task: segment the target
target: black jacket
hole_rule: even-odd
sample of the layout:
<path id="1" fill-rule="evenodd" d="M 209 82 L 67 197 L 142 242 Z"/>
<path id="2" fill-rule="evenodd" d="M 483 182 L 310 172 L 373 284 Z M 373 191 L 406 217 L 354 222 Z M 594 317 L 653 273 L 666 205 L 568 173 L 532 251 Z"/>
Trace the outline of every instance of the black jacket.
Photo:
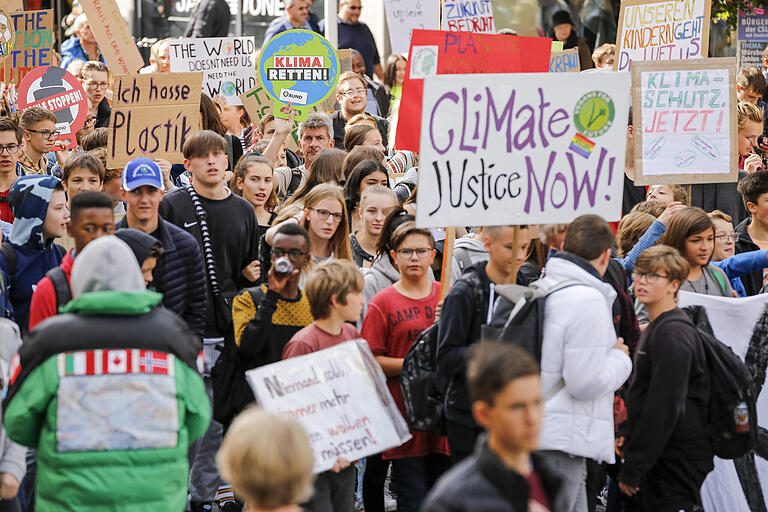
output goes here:
<path id="1" fill-rule="evenodd" d="M 634 372 L 625 398 L 628 417 L 621 430 L 626 437 L 624 459 L 619 481 L 631 486 L 640 486 L 641 478 L 659 461 L 665 459 L 686 460 L 697 466 L 708 465 L 711 471 L 713 455 L 706 430 L 710 391 L 710 379 L 704 350 L 695 328 L 684 311 L 677 308 L 662 314 L 648 326 L 640 342 L 634 361 Z"/>
<path id="2" fill-rule="evenodd" d="M 346 120 L 343 116 L 341 110 L 340 110 L 333 113 L 332 117 L 334 134 L 335 148 L 344 150 L 344 138 L 345 134 Z M 389 124 L 387 120 L 378 116 L 373 116 L 375 119 L 385 147 L 388 145 L 388 138 Z"/>
<path id="3" fill-rule="evenodd" d="M 94 128 L 106 127 L 110 126 L 109 125 L 110 118 L 111 112 L 111 107 L 106 97 L 105 96 L 99 104 L 97 108 L 97 114 Z"/>
<path id="4" fill-rule="evenodd" d="M 202 0 L 198 4 L 192 16 L 189 20 L 184 35 L 186 37 L 198 38 L 217 37 L 225 37 L 228 35 L 231 17 L 231 12 L 228 3 L 224 0 Z"/>
<path id="5" fill-rule="evenodd" d="M 193 236 L 171 223 L 159 218 L 158 226 L 159 238 L 164 251 L 163 256 L 159 259 L 153 272 L 153 281 L 149 288 L 163 294 L 162 304 L 183 318 L 194 332 L 202 338 L 204 334 L 206 315 L 207 288 L 202 253 L 198 244 Z M 127 228 L 128 224 L 124 218 L 116 224 L 115 229 Z"/>
<path id="6" fill-rule="evenodd" d="M 492 282 L 484 269 L 488 262 L 484 261 L 468 267 L 462 276 L 454 285 L 444 300 L 439 321 L 438 332 L 437 365 L 437 385 L 445 394 L 445 415 L 448 420 L 472 427 L 477 427 L 470 410 L 471 405 L 466 382 L 466 350 L 480 338 L 482 325 L 486 323 L 490 297 L 490 289 Z"/>
<path id="7" fill-rule="evenodd" d="M 527 481 L 523 476 L 506 466 L 488 447 L 485 441 L 479 443 L 473 455 L 453 468 L 440 479 L 426 498 L 422 512 L 528 512 L 529 488 Z M 534 453 L 531 457 L 534 471 L 538 474 L 549 504 L 549 509 L 553 511 L 564 510 L 558 500 L 558 494 L 561 487 L 561 479 L 545 460 Z"/>
<path id="8" fill-rule="evenodd" d="M 735 224 L 741 223 L 748 215 L 741 194 L 737 191 L 738 182 L 726 182 L 727 183 L 691 184 L 691 193 L 690 202 L 691 206 L 702 208 L 706 212 L 710 212 L 716 209 L 722 211 L 731 216 Z M 743 170 L 738 170 L 738 181 L 746 177 L 749 174 Z"/>
<path id="9" fill-rule="evenodd" d="M 751 251 L 760 250 L 759 246 L 753 242 L 747 230 L 748 225 L 752 222 L 749 217 L 736 226 L 735 231 L 739 238 L 735 243 L 735 252 L 738 254 Z M 748 296 L 758 295 L 763 285 L 763 271 L 759 270 L 747 274 L 743 274 L 740 278 Z"/>

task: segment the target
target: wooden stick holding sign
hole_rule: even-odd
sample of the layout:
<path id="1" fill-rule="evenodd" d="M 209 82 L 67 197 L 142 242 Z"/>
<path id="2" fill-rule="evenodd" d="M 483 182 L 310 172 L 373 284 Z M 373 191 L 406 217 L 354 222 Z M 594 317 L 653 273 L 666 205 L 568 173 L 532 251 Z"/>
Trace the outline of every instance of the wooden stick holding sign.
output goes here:
<path id="1" fill-rule="evenodd" d="M 451 227 L 446 229 L 446 237 L 444 241 L 444 246 L 442 262 L 441 283 L 440 301 L 442 302 L 450 289 L 450 283 L 452 270 L 452 266 L 454 242 L 456 237 L 456 227 Z"/>

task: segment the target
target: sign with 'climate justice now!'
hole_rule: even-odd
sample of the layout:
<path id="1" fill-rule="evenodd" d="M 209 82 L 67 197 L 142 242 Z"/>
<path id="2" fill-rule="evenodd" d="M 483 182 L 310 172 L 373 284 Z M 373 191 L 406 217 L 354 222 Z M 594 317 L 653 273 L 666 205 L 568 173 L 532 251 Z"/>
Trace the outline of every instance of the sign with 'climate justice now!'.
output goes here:
<path id="1" fill-rule="evenodd" d="M 624 73 L 600 74 L 575 74 L 569 76 L 567 89 L 562 87 L 562 78 L 556 74 L 528 74 L 439 75 L 425 78 L 421 125 L 419 195 L 416 220 L 419 227 L 443 227 L 461 225 L 492 225 L 554 223 L 567 223 L 585 213 L 598 214 L 610 222 L 620 218 L 624 169 L 630 76 Z"/>

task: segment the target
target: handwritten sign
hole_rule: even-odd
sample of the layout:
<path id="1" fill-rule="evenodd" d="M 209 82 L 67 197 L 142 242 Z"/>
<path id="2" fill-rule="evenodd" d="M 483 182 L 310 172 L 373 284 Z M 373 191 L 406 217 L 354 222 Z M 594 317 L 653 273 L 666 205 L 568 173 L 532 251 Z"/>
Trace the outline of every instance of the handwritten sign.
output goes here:
<path id="1" fill-rule="evenodd" d="M 738 162 L 735 84 L 735 58 L 718 58 L 714 59 L 669 62 L 638 62 L 632 69 L 633 87 L 633 132 L 635 136 L 634 154 L 636 175 L 635 183 L 639 185 L 705 183 L 737 181 Z"/>
<path id="2" fill-rule="evenodd" d="M 108 167 L 113 168 L 123 167 L 131 159 L 141 156 L 164 159 L 177 162 L 183 160 L 182 149 L 185 140 L 191 133 L 200 130 L 199 105 L 203 74 L 199 73 L 171 73 L 119 75 L 115 78 L 113 102 L 109 128 L 107 155 Z"/>
<path id="3" fill-rule="evenodd" d="M 388 389 L 382 372 L 364 340 L 353 340 L 310 354 L 289 359 L 245 372 L 247 379 L 260 406 L 269 411 L 290 416 L 298 420 L 307 432 L 315 454 L 315 473 L 331 469 L 339 456 L 351 461 L 401 445 L 411 437 L 406 422 L 400 414 Z"/>
<path id="4" fill-rule="evenodd" d="M 768 16 L 753 14 L 747 15 L 741 12 L 738 18 L 738 40 L 737 55 L 739 68 L 746 66 L 755 66 L 762 69 L 762 54 L 768 43 Z"/>
<path id="5" fill-rule="evenodd" d="M 614 70 L 629 71 L 632 61 L 661 61 L 706 58 L 708 54 L 711 0 L 623 0 L 621 4 L 616 44 L 617 57 L 614 66 Z"/>
<path id="6" fill-rule="evenodd" d="M 442 76 L 438 75 L 425 79 L 423 108 L 418 201 L 416 221 L 420 227 L 442 227 L 460 225 L 488 225 L 566 223 L 585 213 L 597 214 L 609 221 L 620 220 L 623 179 L 630 79 L 628 74 L 575 74 L 569 77 L 567 88 L 562 87 L 562 79 L 549 73 Z"/>
<path id="7" fill-rule="evenodd" d="M 13 47 L 5 61 L 3 72 L 3 80 L 7 83 L 14 82 L 19 85 L 25 75 L 35 68 L 52 64 L 52 60 L 54 40 L 54 31 L 53 10 L 41 10 L 6 13 L 13 21 L 15 28 L 15 41 Z"/>
<path id="8" fill-rule="evenodd" d="M 411 36 L 414 29 L 438 30 L 440 21 L 439 4 L 432 0 L 384 0 L 392 52 L 394 54 L 407 54 L 410 46 Z"/>
<path id="9" fill-rule="evenodd" d="M 203 72 L 203 93 L 212 98 L 218 95 L 223 95 L 229 105 L 241 105 L 240 95 L 254 87 L 256 83 L 255 56 L 256 46 L 253 36 L 245 37 L 179 39 L 170 41 L 170 52 L 171 72 Z"/>
<path id="10" fill-rule="evenodd" d="M 578 48 L 572 48 L 574 49 L 565 50 L 561 52 L 552 52 L 550 58 L 549 73 L 578 72 L 580 71 L 580 66 Z"/>
<path id="11" fill-rule="evenodd" d="M 102 53 L 110 70 L 116 74 L 128 74 L 135 73 L 144 66 L 144 62 L 134 41 L 129 25 L 123 17 L 115 0 L 83 0 L 81 4 L 86 15 L 90 21 L 90 25 Z"/>
<path id="12" fill-rule="evenodd" d="M 10 55 L 10 53 L 15 44 L 15 26 L 11 17 L 0 9 L 0 58 L 4 58 Z"/>
<path id="13" fill-rule="evenodd" d="M 492 4 L 490 0 L 442 0 L 442 29 L 453 32 L 495 33 L 495 29 Z"/>
<path id="14" fill-rule="evenodd" d="M 422 98 L 425 77 L 437 74 L 539 72 L 547 72 L 549 68 L 551 40 L 546 38 L 512 37 L 506 35 L 478 34 L 457 32 L 414 30 L 411 45 L 398 118 L 395 147 L 400 150 L 419 151 L 422 113 Z"/>

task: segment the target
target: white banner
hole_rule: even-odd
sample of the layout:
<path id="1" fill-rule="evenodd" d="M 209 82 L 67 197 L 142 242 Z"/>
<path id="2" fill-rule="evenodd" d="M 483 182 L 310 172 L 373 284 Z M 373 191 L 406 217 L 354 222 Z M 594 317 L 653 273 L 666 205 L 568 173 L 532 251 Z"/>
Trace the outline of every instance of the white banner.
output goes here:
<path id="1" fill-rule="evenodd" d="M 434 0 L 385 0 L 385 7 L 390 37 L 391 49 L 392 53 L 408 55 L 411 38 L 411 34 L 414 29 L 438 30 L 440 18 L 439 3 Z"/>
<path id="2" fill-rule="evenodd" d="M 365 341 L 361 339 L 347 342 L 310 354 L 289 359 L 245 372 L 258 403 L 267 410 L 293 417 L 299 421 L 307 432 L 314 450 L 316 473 L 331 469 L 339 456 L 353 461 L 400 445 L 411 438 L 406 421 L 399 412 L 387 387 L 384 375 Z"/>
<path id="3" fill-rule="evenodd" d="M 453 32 L 496 33 L 494 22 L 493 11 L 491 0 L 442 0 L 442 30 Z"/>
<path id="4" fill-rule="evenodd" d="M 522 74 L 440 75 L 426 77 L 424 85 L 420 148 L 419 199 L 417 206 L 417 225 L 424 227 L 474 226 L 566 223 L 585 213 L 597 214 L 609 221 L 620 220 L 630 79 L 627 74 L 569 74 L 565 88 L 562 75 L 545 73 Z"/>

